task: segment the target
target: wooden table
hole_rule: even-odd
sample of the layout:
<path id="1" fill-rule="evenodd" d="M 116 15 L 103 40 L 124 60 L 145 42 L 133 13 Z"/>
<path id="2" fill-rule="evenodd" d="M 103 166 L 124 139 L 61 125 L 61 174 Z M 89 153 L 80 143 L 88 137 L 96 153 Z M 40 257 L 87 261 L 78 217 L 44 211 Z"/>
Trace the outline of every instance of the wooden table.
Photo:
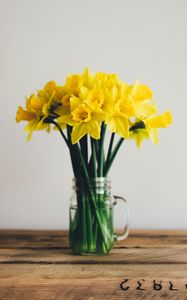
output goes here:
<path id="1" fill-rule="evenodd" d="M 10 299 L 29 300 L 46 299 L 77 300 L 132 299 L 158 299 L 162 298 L 171 299 L 187 299 L 187 231 L 132 231 L 128 239 L 122 242 L 116 243 L 114 248 L 108 256 L 78 256 L 72 255 L 68 245 L 68 237 L 67 232 L 61 231 L 20 231 L 0 230 L 0 299 Z"/>

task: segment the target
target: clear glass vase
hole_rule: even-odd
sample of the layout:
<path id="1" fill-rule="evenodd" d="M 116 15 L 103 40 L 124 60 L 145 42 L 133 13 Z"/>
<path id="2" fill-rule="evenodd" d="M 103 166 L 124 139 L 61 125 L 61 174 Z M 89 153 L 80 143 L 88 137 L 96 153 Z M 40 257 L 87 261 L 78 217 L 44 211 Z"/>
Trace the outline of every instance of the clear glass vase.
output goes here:
<path id="1" fill-rule="evenodd" d="M 70 219 L 69 234 L 70 246 L 74 254 L 79 254 L 83 255 L 90 254 L 107 254 L 112 249 L 114 241 L 124 239 L 128 236 L 129 226 L 129 214 L 126 201 L 123 197 L 113 196 L 112 197 L 110 181 L 107 177 L 98 177 L 87 180 L 73 178 L 73 192 L 70 204 Z M 126 223 L 123 232 L 120 234 L 115 233 L 114 230 L 113 223 L 114 207 L 119 201 L 123 202 Z"/>

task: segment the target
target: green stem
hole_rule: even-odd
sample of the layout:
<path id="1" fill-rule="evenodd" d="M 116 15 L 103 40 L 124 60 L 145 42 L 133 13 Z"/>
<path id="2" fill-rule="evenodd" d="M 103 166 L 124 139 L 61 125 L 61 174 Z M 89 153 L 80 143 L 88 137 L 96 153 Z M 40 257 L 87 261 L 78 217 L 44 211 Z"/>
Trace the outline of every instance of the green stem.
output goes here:
<path id="1" fill-rule="evenodd" d="M 102 223 L 102 219 L 98 210 L 97 209 L 97 205 L 96 203 L 94 194 L 91 186 L 87 169 L 85 164 L 84 159 L 81 152 L 79 147 L 78 144 L 75 144 L 76 150 L 77 151 L 82 168 L 85 180 L 86 180 L 87 187 L 90 194 L 90 198 L 92 202 L 93 206 L 93 210 L 96 216 L 98 223 L 102 236 L 104 244 L 107 250 L 107 242 L 105 238 L 105 228 L 104 228 Z"/>
<path id="2" fill-rule="evenodd" d="M 98 161 L 98 175 L 99 177 L 103 177 L 104 161 L 104 151 L 103 147 L 105 134 L 106 130 L 106 124 L 102 123 L 101 130 L 101 134 L 99 146 Z"/>
<path id="3" fill-rule="evenodd" d="M 71 140 L 71 130 L 69 126 L 67 124 L 67 133 L 69 145 L 69 149 L 72 165 L 74 173 L 74 175 L 76 178 L 80 177 L 80 169 L 78 165 L 78 161 L 79 162 L 77 158 L 77 154 L 75 150 L 74 145 L 72 145 Z"/>
<path id="4" fill-rule="evenodd" d="M 110 159 L 111 154 L 113 146 L 115 135 L 114 131 L 111 135 L 110 142 L 109 146 L 106 160 L 106 165 Z"/>
<path id="5" fill-rule="evenodd" d="M 116 145 L 113 151 L 113 152 L 110 153 L 110 156 L 107 155 L 107 158 L 109 158 L 109 160 L 107 159 L 105 166 L 104 172 L 104 176 L 107 176 L 108 173 L 116 156 L 118 152 L 120 147 L 124 140 L 124 138 L 120 138 L 120 139 Z M 131 131 L 139 129 L 144 129 L 145 127 L 145 125 L 143 121 L 139 121 L 134 124 L 134 125 L 130 127 L 129 131 Z M 111 142 L 110 145 L 111 145 L 112 142 L 113 145 L 113 141 L 111 141 L 109 141 Z M 114 138 L 112 137 L 111 137 L 111 140 Z M 110 146 L 108 147 L 110 148 Z M 112 147 L 111 148 L 112 150 Z"/>
<path id="6" fill-rule="evenodd" d="M 98 160 L 99 150 L 99 140 L 94 140 L 95 147 L 96 155 L 97 160 Z"/>
<path id="7" fill-rule="evenodd" d="M 89 251 L 92 252 L 94 250 L 95 246 L 93 234 L 93 230 L 92 215 L 92 210 L 89 202 L 89 198 L 87 197 L 86 205 L 86 209 L 87 223 L 87 231 L 88 245 Z"/>
<path id="8" fill-rule="evenodd" d="M 81 243 L 82 245 L 81 244 L 82 250 L 83 252 L 87 252 L 88 248 L 87 230 L 87 216 L 86 212 L 87 210 L 86 206 L 85 197 L 82 192 L 81 195 L 81 199 L 82 205 L 79 210 L 80 216 L 80 220 L 81 228 L 80 237 L 82 237 L 83 243 Z"/>
<path id="9" fill-rule="evenodd" d="M 87 166 L 88 160 L 88 154 L 87 139 L 87 135 L 84 136 L 84 137 L 80 139 L 80 144 L 81 150 L 83 154 L 84 159 Z"/>
<path id="10" fill-rule="evenodd" d="M 120 139 L 116 145 L 110 157 L 110 159 L 108 163 L 107 164 L 106 166 L 105 164 L 104 176 L 108 176 L 107 175 L 110 169 L 114 159 L 116 156 L 118 152 L 120 147 L 124 140 L 124 138 L 120 138 Z"/>
<path id="11" fill-rule="evenodd" d="M 93 174 L 96 179 L 97 175 L 96 162 L 96 152 L 94 140 L 91 136 L 90 141 L 91 139 L 91 146 L 92 154 L 91 159 L 92 157 L 92 162 Z"/>
<path id="12" fill-rule="evenodd" d="M 98 140 L 93 139 L 94 143 L 95 150 L 95 154 L 96 164 L 98 161 Z M 88 170 L 92 170 L 93 168 L 92 164 L 93 160 L 93 153 L 91 150 L 91 154 L 90 159 L 88 165 Z"/>

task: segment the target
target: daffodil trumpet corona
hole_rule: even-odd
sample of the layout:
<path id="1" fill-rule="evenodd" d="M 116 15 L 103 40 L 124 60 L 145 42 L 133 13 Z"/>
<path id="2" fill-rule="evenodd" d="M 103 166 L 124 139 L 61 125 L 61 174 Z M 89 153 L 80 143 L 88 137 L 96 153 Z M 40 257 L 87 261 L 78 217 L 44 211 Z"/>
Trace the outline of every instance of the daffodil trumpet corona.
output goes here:
<path id="1" fill-rule="evenodd" d="M 16 122 L 24 121 L 27 122 L 25 130 L 28 134 L 28 140 L 30 140 L 34 131 L 43 130 L 49 132 L 54 129 L 59 131 L 69 150 L 74 176 L 76 178 L 81 178 L 84 184 L 86 192 L 82 195 L 78 192 L 78 205 L 82 207 L 86 205 L 91 209 L 98 207 L 102 207 L 104 200 L 102 194 L 98 195 L 92 190 L 91 178 L 101 178 L 107 176 L 114 160 L 124 140 L 127 141 L 134 140 L 137 146 L 141 148 L 142 142 L 146 139 L 150 139 L 155 144 L 159 144 L 159 128 L 164 128 L 172 123 L 172 115 L 168 110 L 162 114 L 158 115 L 157 107 L 151 90 L 148 86 L 137 81 L 133 84 L 129 85 L 125 82 L 120 80 L 116 74 L 108 74 L 100 72 L 93 74 L 86 68 L 82 74 L 75 74 L 67 76 L 65 83 L 61 85 L 57 85 L 55 81 L 50 81 L 40 90 L 26 98 L 25 108 L 19 105 L 16 116 Z M 99 251 L 104 253 L 108 252 L 109 246 L 106 236 L 105 219 L 104 214 L 95 210 L 94 217 L 88 215 L 79 217 L 82 225 L 78 224 L 78 219 L 74 219 L 72 226 L 74 229 L 73 240 L 76 235 L 80 235 L 80 228 L 82 228 L 81 235 L 84 241 L 84 251 L 89 253 L 90 249 L 97 247 L 94 235 L 93 228 L 98 228 L 99 235 L 96 241 L 100 240 Z M 108 130 L 111 136 L 108 144 L 106 140 L 105 135 Z M 80 243 L 77 242 L 75 248 L 80 253 Z"/>

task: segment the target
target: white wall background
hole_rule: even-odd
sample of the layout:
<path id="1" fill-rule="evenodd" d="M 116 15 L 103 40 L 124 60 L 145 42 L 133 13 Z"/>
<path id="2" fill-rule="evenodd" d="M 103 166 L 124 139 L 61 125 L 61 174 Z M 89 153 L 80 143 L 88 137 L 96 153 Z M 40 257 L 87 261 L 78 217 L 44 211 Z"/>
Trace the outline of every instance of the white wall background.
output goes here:
<path id="1" fill-rule="evenodd" d="M 67 74 L 81 72 L 86 65 L 93 71 L 115 72 L 129 83 L 137 79 L 149 85 L 153 90 L 161 112 L 171 108 L 174 118 L 174 125 L 168 129 L 162 130 L 160 136 L 161 142 L 159 146 L 152 145 L 151 142 L 145 142 L 142 150 L 137 150 L 134 144 L 130 142 L 123 146 L 116 160 L 111 173 L 113 192 L 127 197 L 131 214 L 131 228 L 187 228 L 187 184 L 186 180 L 187 160 L 186 118 L 187 106 L 186 92 L 187 66 L 187 0 L 181 0 L 91 0 L 0 0 L 0 99 L 1 103 L 0 130 L 0 228 L 68 228 L 68 212 L 72 173 L 68 152 L 58 133 L 48 134 L 44 132 L 35 133 L 31 142 L 27 142 L 23 124 L 15 124 L 15 116 L 18 105 L 24 105 L 24 97 L 43 86 L 47 81 L 53 79 L 62 84 Z M 123 226 L 123 219 L 119 212 L 119 225 Z"/>

